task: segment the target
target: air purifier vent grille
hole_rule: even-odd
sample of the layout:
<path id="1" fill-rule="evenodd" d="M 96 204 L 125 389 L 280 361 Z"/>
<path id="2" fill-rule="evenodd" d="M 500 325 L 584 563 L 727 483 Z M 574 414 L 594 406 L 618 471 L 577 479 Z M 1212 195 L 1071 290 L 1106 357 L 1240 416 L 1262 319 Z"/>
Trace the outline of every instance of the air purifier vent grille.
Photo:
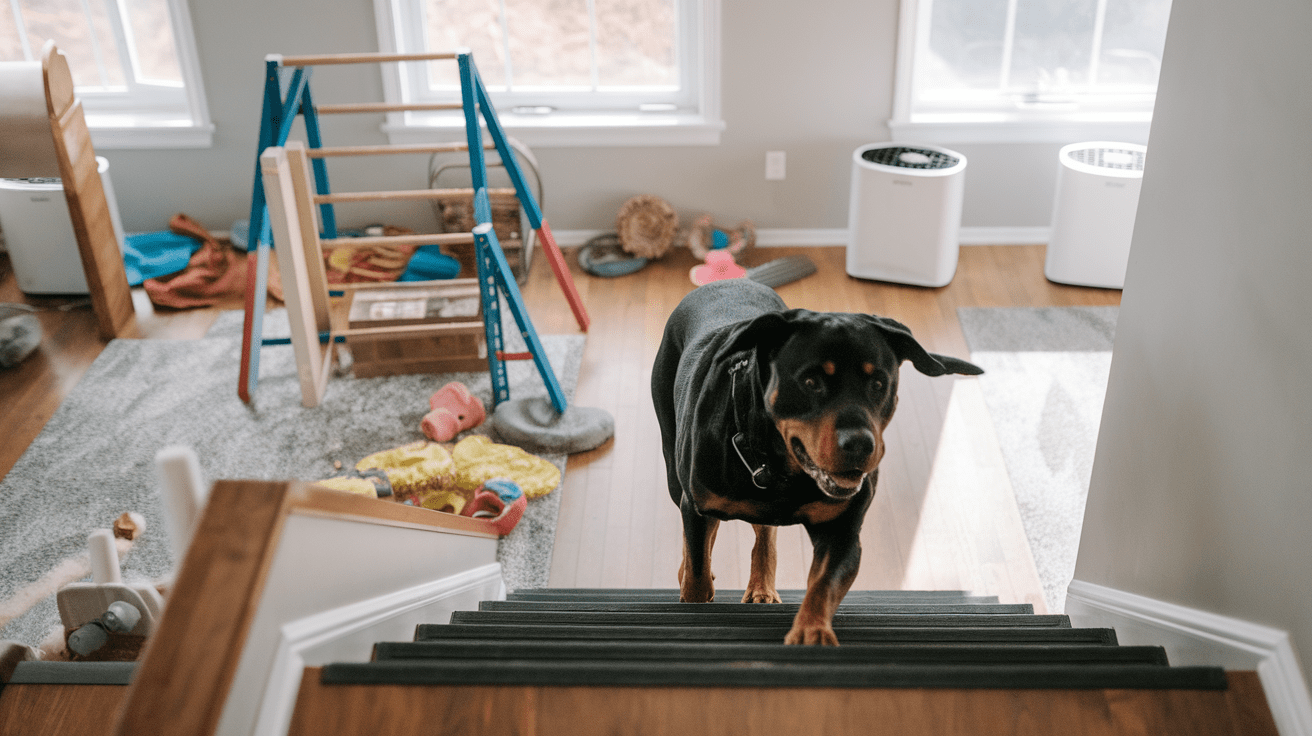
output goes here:
<path id="1" fill-rule="evenodd" d="M 930 149 L 904 146 L 895 146 L 870 149 L 861 154 L 862 158 L 871 163 L 894 167 L 914 169 L 946 169 L 954 167 L 959 163 L 960 159 L 954 156 Z"/>
<path id="2" fill-rule="evenodd" d="M 1092 147 L 1073 150 L 1066 153 L 1072 160 L 1085 165 L 1098 168 L 1142 172 L 1144 168 L 1145 152 L 1126 148 L 1100 147 Z"/>

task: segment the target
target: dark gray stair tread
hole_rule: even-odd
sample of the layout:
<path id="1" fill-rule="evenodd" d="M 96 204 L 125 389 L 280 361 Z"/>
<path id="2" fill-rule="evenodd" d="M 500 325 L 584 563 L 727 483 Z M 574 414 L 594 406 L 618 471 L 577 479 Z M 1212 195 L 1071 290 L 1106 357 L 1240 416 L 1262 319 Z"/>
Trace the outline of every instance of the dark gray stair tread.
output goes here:
<path id="1" fill-rule="evenodd" d="M 518 590 L 507 595 L 508 600 L 543 600 L 580 599 L 600 601 L 643 600 L 679 602 L 679 592 L 678 588 L 660 589 L 598 589 L 576 588 L 536 588 Z M 849 591 L 844 602 L 855 603 L 881 603 L 886 602 L 937 601 L 997 603 L 997 596 L 971 596 L 967 591 Z M 742 589 L 716 590 L 716 599 L 725 602 L 739 602 L 744 594 Z M 806 590 L 796 589 L 778 590 L 782 599 L 800 601 Z"/>
<path id="2" fill-rule="evenodd" d="M 137 663 L 133 661 L 122 662 L 118 661 L 97 662 L 47 661 L 34 660 L 18 663 L 8 684 L 90 685 L 129 685 L 136 670 Z"/>
<path id="3" fill-rule="evenodd" d="M 450 624 L 421 624 L 416 627 L 415 641 L 447 639 L 480 640 L 614 640 L 744 642 L 782 642 L 790 627 L 789 623 L 776 626 L 610 626 Z M 1070 644 L 1116 645 L 1115 630 L 1108 628 L 1024 627 L 950 627 L 894 626 L 878 627 L 847 626 L 840 623 L 834 628 L 839 641 L 844 644 L 864 642 L 883 643 L 930 643 Z"/>
<path id="4" fill-rule="evenodd" d="M 1162 666 L 1169 665 L 1164 648 L 1155 646 L 1130 646 L 1046 645 L 1018 646 L 971 644 L 961 645 L 917 645 L 813 647 L 752 643 L 543 641 L 458 641 L 382 642 L 375 645 L 374 660 L 462 659 L 677 661 L 742 661 L 863 663 L 1060 664 L 1087 663 L 1127 663 Z"/>
<path id="5" fill-rule="evenodd" d="M 466 624 L 612 626 L 773 626 L 791 622 L 796 613 L 781 608 L 773 611 L 742 613 L 644 613 L 545 611 L 513 612 L 491 611 L 456 611 L 451 614 L 450 624 Z M 954 614 L 857 614 L 837 613 L 834 617 L 834 626 L 960 627 L 1070 627 L 1069 618 L 1064 615 Z M 756 606 L 757 609 L 770 609 L 774 606 Z"/>
<path id="6" fill-rule="evenodd" d="M 510 593 L 505 600 L 519 602 L 580 602 L 603 603 L 623 602 L 678 603 L 680 599 L 678 594 L 648 594 L 621 596 L 587 596 Z M 875 596 L 854 596 L 848 595 L 841 605 L 933 605 L 998 604 L 998 596 L 965 596 L 953 598 L 939 596 L 882 598 Z M 742 601 L 742 591 L 718 590 L 713 603 L 738 603 Z M 800 603 L 805 595 L 801 592 L 780 592 L 781 601 L 785 603 Z"/>
<path id="7" fill-rule="evenodd" d="M 566 611 L 589 612 L 646 613 L 738 614 L 758 613 L 763 611 L 796 613 L 801 603 L 766 604 L 729 602 L 718 603 L 556 601 L 484 601 L 479 604 L 479 611 Z M 842 603 L 837 610 L 839 614 L 956 614 L 969 615 L 996 614 L 1033 615 L 1033 604 L 920 604 L 886 603 L 882 604 Z"/>
<path id="8" fill-rule="evenodd" d="M 440 662 L 406 661 L 330 664 L 322 669 L 321 681 L 325 684 L 471 685 L 476 684 L 574 686 L 844 687 L 1116 689 L 1226 689 L 1226 676 L 1220 667 L 1166 667 L 1147 665 L 863 665 L 827 663 L 775 664 L 764 662 L 647 662 L 639 663 L 582 661 L 554 662 L 515 660 L 447 660 Z"/>

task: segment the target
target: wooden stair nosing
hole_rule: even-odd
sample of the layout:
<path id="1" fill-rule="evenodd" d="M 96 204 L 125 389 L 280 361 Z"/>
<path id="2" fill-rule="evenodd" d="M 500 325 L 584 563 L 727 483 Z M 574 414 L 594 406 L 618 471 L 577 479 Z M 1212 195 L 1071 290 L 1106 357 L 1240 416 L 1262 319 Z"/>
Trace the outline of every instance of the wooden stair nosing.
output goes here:
<path id="1" fill-rule="evenodd" d="M 788 602 L 773 604 L 727 602 L 723 603 L 627 602 L 560 601 L 481 601 L 477 610 L 485 612 L 497 611 L 506 612 L 554 611 L 637 613 L 744 614 L 768 612 L 774 613 L 781 612 L 796 613 L 801 603 Z M 1032 604 L 985 604 L 923 603 L 907 604 L 899 603 L 873 604 L 845 602 L 838 607 L 837 614 L 959 614 L 964 615 L 989 614 L 1030 615 L 1034 613 Z"/>
<path id="2" fill-rule="evenodd" d="M 519 641 L 476 641 L 445 640 L 412 642 L 380 642 L 374 646 L 374 660 L 502 659 L 664 661 L 764 660 L 780 662 L 1009 664 L 1032 663 L 1060 664 L 1087 663 L 1112 663 L 1169 666 L 1165 648 L 1159 646 L 1043 645 L 1014 646 L 991 644 L 970 644 L 874 645 L 843 647 L 804 647 L 757 643 L 671 642 Z"/>
<path id="3" fill-rule="evenodd" d="M 493 611 L 453 611 L 450 617 L 450 624 L 557 625 L 590 626 L 734 626 L 738 627 L 773 626 L 791 622 L 795 614 L 785 610 L 745 613 L 720 614 L 712 613 L 622 613 L 554 611 L 511 612 Z M 944 627 L 962 626 L 981 627 L 1035 627 L 1070 628 L 1070 621 L 1066 615 L 958 614 L 856 614 L 836 613 L 833 618 L 834 627 Z"/>
<path id="4" fill-rule="evenodd" d="M 645 626 L 498 625 L 488 624 L 419 624 L 416 628 L 415 641 L 459 639 L 470 640 L 619 640 L 742 642 L 747 641 L 782 643 L 790 625 L 749 627 L 731 626 Z M 1083 644 L 1113 646 L 1117 644 L 1115 630 L 1108 628 L 1020 627 L 865 627 L 840 625 L 834 629 L 841 643 L 852 644 L 863 642 L 892 643 L 899 642 L 932 643 L 1005 643 L 1018 645 L 1039 644 Z"/>
<path id="5" fill-rule="evenodd" d="M 1226 689 L 1225 671 L 1215 667 L 1165 667 L 1150 665 L 861 665 L 826 663 L 773 664 L 768 662 L 649 662 L 583 661 L 549 662 L 517 660 L 452 660 L 429 662 L 408 660 L 325 665 L 321 673 L 323 684 L 586 686 L 650 686 L 890 688 L 1119 689 Z"/>

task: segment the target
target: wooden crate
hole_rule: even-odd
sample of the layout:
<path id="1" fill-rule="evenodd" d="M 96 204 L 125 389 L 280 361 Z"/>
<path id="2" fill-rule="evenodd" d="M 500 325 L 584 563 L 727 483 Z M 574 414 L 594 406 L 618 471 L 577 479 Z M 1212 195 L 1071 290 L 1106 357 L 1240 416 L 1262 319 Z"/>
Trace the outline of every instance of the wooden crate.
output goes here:
<path id="1" fill-rule="evenodd" d="M 354 360 L 352 370 L 357 377 L 487 370 L 487 352 L 479 289 L 476 279 L 459 279 L 443 284 L 428 283 L 421 286 L 390 285 L 386 288 L 359 289 L 354 292 L 348 315 L 347 344 Z M 350 331 L 368 328 L 395 328 L 390 333 L 353 336 Z M 425 327 L 423 334 L 407 333 L 405 327 Z M 441 325 L 445 328 L 439 333 L 431 332 L 432 325 Z"/>

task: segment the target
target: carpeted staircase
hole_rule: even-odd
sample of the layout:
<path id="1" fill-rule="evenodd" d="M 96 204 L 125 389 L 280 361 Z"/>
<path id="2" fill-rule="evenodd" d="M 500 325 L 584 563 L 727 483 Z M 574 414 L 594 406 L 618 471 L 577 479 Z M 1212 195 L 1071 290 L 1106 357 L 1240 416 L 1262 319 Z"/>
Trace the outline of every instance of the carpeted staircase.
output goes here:
<path id="1" fill-rule="evenodd" d="M 484 601 L 477 611 L 456 611 L 448 624 L 418 625 L 415 642 L 377 643 L 374 662 L 331 664 L 322 668 L 321 684 L 798 687 L 853 688 L 1152 688 L 1225 690 L 1226 674 L 1218 667 L 1170 667 L 1162 647 L 1118 646 L 1113 629 L 1074 629 L 1065 615 L 1034 615 L 1029 604 L 998 604 L 995 597 L 970 596 L 960 591 L 851 591 L 841 605 L 833 623 L 842 646 L 835 648 L 782 645 L 803 591 L 782 591 L 780 605 L 730 603 L 680 604 L 677 590 L 536 589 L 512 593 L 507 601 Z M 718 600 L 739 600 L 742 591 L 724 590 Z"/>

